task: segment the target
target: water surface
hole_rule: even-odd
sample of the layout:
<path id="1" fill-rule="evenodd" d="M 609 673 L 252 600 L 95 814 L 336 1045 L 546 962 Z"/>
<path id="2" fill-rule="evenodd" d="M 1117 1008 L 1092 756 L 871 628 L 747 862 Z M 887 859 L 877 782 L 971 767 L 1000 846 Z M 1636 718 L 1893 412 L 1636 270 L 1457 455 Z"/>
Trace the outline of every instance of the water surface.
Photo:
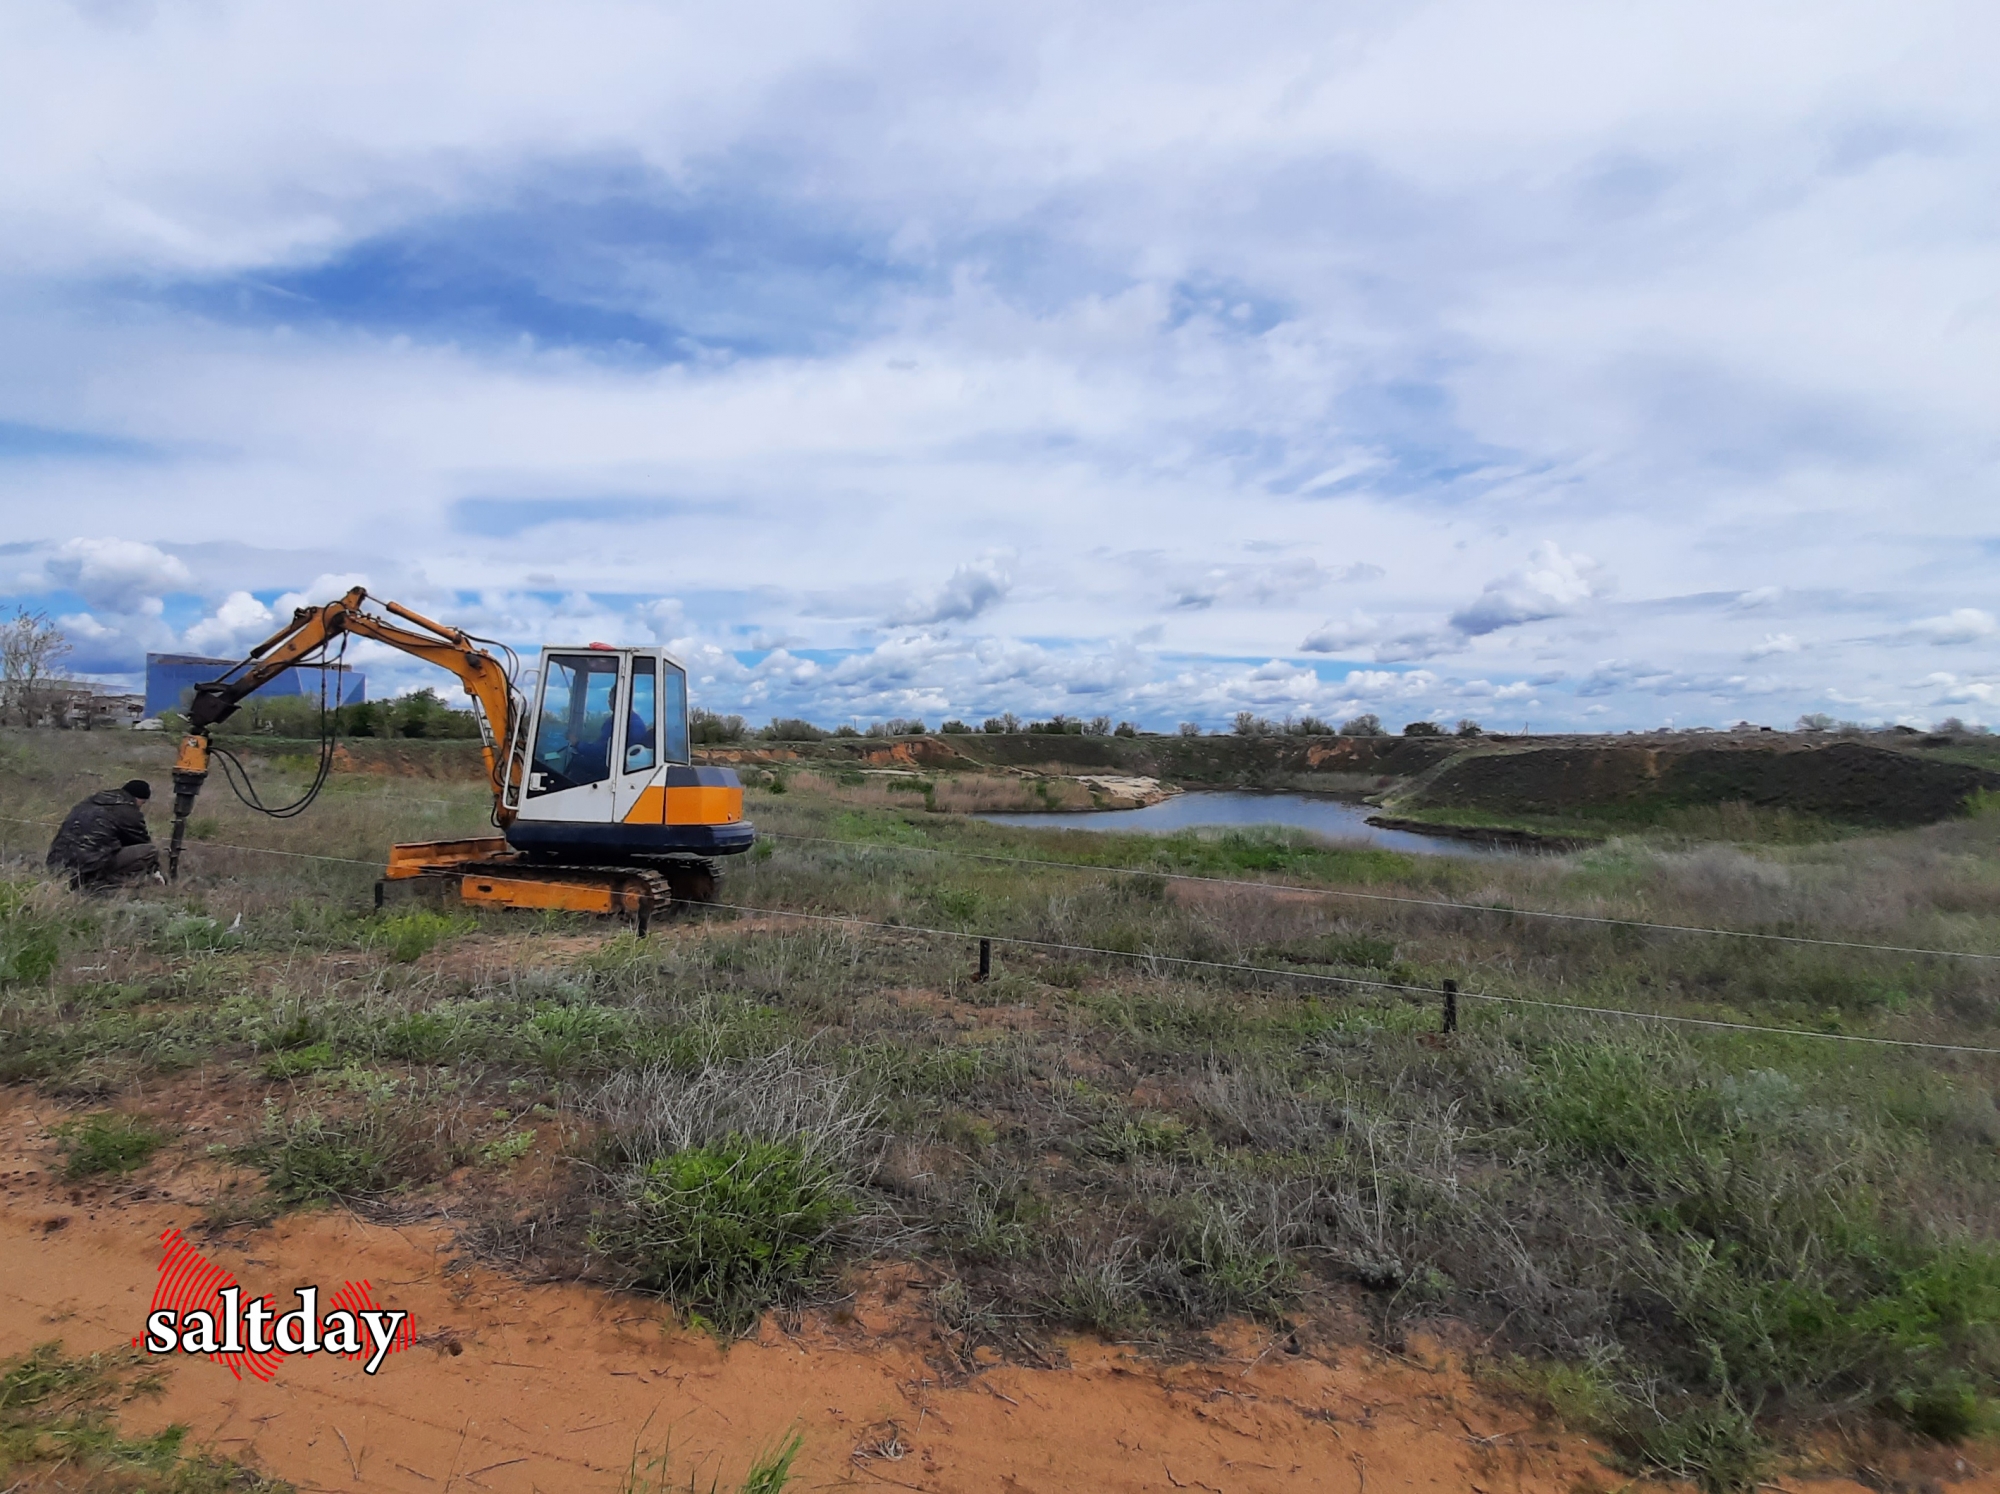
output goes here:
<path id="1" fill-rule="evenodd" d="M 1011 826 L 1129 832 L 1168 832 L 1198 826 L 1277 825 L 1303 829 L 1328 838 L 1416 854 L 1477 855 L 1508 854 L 1491 847 L 1444 837 L 1431 837 L 1371 826 L 1365 822 L 1374 807 L 1314 794 L 1225 791 L 1187 792 L 1141 809 L 1064 812 L 988 813 L 973 816 L 988 822 Z"/>

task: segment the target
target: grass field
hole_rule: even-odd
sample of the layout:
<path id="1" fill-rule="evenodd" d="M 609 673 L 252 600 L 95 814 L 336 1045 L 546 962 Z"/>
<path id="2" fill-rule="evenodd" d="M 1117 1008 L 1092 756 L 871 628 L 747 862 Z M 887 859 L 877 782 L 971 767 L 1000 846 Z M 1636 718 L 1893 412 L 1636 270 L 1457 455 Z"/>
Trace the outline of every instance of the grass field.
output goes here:
<path id="1" fill-rule="evenodd" d="M 181 884 L 85 901 L 40 875 L 49 824 L 84 793 L 145 766 L 164 792 L 166 743 L 128 735 L 0 737 L 0 1080 L 64 1098 L 68 1167 L 121 1173 L 176 1145 L 176 1077 L 226 1078 L 259 1101 L 218 1148 L 236 1171 L 210 1208 L 215 1230 L 333 1202 L 404 1218 L 451 1206 L 477 1251 L 524 1273 L 662 1294 L 720 1335 L 841 1292 L 872 1262 L 918 1256 L 941 1271 L 930 1312 L 967 1373 L 992 1354 L 1033 1357 L 1071 1330 L 1198 1353 L 1203 1329 L 1235 1314 L 1291 1325 L 1302 1352 L 1363 1335 L 1392 1345 L 1418 1326 L 1461 1347 L 1486 1374 L 1602 1435 L 1633 1466 L 1743 1488 L 1794 1448 L 1834 1436 L 1957 1439 L 1989 1433 L 2000 1363 L 2000 1058 L 1833 1040 L 1842 1035 L 2000 1048 L 2000 963 L 1527 917 L 1519 909 L 2000 956 L 2000 813 L 1890 834 L 1797 835 L 1725 810 L 1559 859 L 1411 857 L 1268 832 L 1127 836 L 999 828 L 944 812 L 978 793 L 946 780 L 928 793 L 835 773 L 755 775 L 750 815 L 769 836 L 724 879 L 722 908 L 666 919 L 648 941 L 591 920 L 370 909 L 385 846 L 484 826 L 479 785 L 446 777 L 338 774 L 317 806 L 290 822 L 255 818 L 211 782 Z M 1631 1021 L 1496 997 L 1794 1029 L 1781 1034 Z M 1448 978 L 1466 991 L 1459 1032 L 1441 1037 L 1435 989 Z M 978 935 L 998 942 L 993 980 L 973 981 Z M 305 764 L 265 761 L 267 799 Z"/>

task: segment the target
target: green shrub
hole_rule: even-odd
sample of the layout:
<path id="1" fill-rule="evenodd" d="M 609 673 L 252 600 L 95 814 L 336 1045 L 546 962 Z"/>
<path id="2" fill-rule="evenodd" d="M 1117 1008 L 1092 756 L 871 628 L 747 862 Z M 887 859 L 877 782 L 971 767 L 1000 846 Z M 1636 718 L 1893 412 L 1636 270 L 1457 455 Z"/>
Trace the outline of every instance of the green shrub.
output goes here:
<path id="1" fill-rule="evenodd" d="M 0 986 L 48 983 L 59 966 L 62 952 L 61 929 L 55 922 L 22 910 L 9 913 L 0 924 Z"/>
<path id="2" fill-rule="evenodd" d="M 472 926 L 472 920 L 450 917 L 427 909 L 419 909 L 390 916 L 382 920 L 376 932 L 376 941 L 384 946 L 393 962 L 413 963 L 446 938 L 463 932 Z"/>
<path id="3" fill-rule="evenodd" d="M 765 1307 L 814 1273 L 823 1258 L 828 1232 L 855 1209 L 829 1172 L 810 1163 L 797 1143 L 756 1142 L 736 1136 L 650 1160 L 632 1176 L 617 1209 L 600 1213 L 591 1236 L 593 1247 L 628 1266 L 636 1284 L 664 1294 L 690 1314 L 726 1332 L 743 1332 L 754 1326 Z"/>
<path id="4" fill-rule="evenodd" d="M 554 1078 L 603 1067 L 610 1054 L 622 1047 L 630 1028 L 623 1013 L 593 1003 L 573 1006 L 547 1006 L 536 1011 L 520 1031 L 534 1061 Z"/>
<path id="5" fill-rule="evenodd" d="M 266 1077 L 276 1080 L 296 1078 L 333 1067 L 337 1063 L 331 1043 L 319 1042 L 300 1048 L 281 1051 L 266 1061 L 262 1069 Z"/>
<path id="6" fill-rule="evenodd" d="M 978 893 L 968 889 L 938 888 L 927 893 L 927 900 L 942 921 L 959 926 L 969 925 L 979 917 L 982 901 Z"/>
<path id="7" fill-rule="evenodd" d="M 452 1054 L 458 1039 L 458 1024 L 441 1013 L 426 1010 L 406 1013 L 389 1023 L 382 1033 L 380 1049 L 385 1055 L 418 1063 L 430 1064 L 444 1061 Z"/>
<path id="8" fill-rule="evenodd" d="M 168 1137 L 147 1119 L 117 1112 L 103 1112 L 65 1123 L 54 1130 L 65 1154 L 65 1176 L 76 1179 L 108 1173 L 128 1173 L 143 1165 Z"/>
<path id="9" fill-rule="evenodd" d="M 240 917 L 229 927 L 214 917 L 189 913 L 170 920 L 163 931 L 163 939 L 170 948 L 189 953 L 220 950 L 234 947 L 241 943 L 241 937 L 235 924 L 240 924 Z"/>
<path id="10" fill-rule="evenodd" d="M 531 1130 L 523 1130 L 489 1142 L 480 1148 L 479 1155 L 481 1161 L 491 1165 L 504 1167 L 519 1159 L 532 1149 L 536 1139 L 536 1133 Z"/>
<path id="11" fill-rule="evenodd" d="M 421 1096 L 377 1094 L 359 1114 L 331 1117 L 309 1110 L 281 1119 L 272 1108 L 264 1140 L 250 1155 L 268 1175 L 273 1192 L 288 1204 L 379 1197 L 409 1183 L 422 1181 L 463 1160 L 460 1150 L 441 1142 L 442 1126 L 434 1136 L 423 1133 Z"/>
<path id="12" fill-rule="evenodd" d="M 1644 1464 L 1692 1482 L 1712 1494 L 1726 1494 L 1758 1487 L 1758 1476 L 1768 1462 L 1768 1450 L 1750 1414 L 1730 1396 L 1699 1406 L 1647 1428 L 1636 1440 L 1637 1454 Z"/>

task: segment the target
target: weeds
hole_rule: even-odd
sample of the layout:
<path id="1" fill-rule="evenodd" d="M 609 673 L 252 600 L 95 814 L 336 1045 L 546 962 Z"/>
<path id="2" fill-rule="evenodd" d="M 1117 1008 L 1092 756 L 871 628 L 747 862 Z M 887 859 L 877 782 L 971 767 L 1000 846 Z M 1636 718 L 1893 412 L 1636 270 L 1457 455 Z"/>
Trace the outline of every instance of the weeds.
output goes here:
<path id="1" fill-rule="evenodd" d="M 789 1484 L 794 1463 L 803 1446 L 803 1434 L 795 1433 L 755 1457 L 741 1482 L 735 1486 L 736 1494 L 780 1494 Z M 671 1447 L 652 1454 L 636 1442 L 627 1470 L 620 1483 L 619 1494 L 672 1494 L 681 1486 L 671 1479 Z M 719 1494 L 722 1479 L 719 1472 L 711 1476 L 709 1494 Z M 689 1494 L 699 1494 L 697 1476 L 691 1472 L 685 1487 Z"/>
<path id="2" fill-rule="evenodd" d="M 439 1176 L 468 1159 L 470 1149 L 459 1134 L 459 1117 L 452 1107 L 440 1105 L 427 1114 L 423 1096 L 378 1092 L 351 1113 L 330 1115 L 309 1108 L 284 1116 L 272 1104 L 267 1111 L 264 1136 L 245 1154 L 265 1171 L 274 1195 L 289 1205 L 366 1201 Z"/>
<path id="3" fill-rule="evenodd" d="M 856 1208 L 824 1168 L 813 1163 L 799 1144 L 756 1142 L 734 1136 L 649 1160 L 620 1182 L 617 1209 L 600 1215 L 590 1237 L 593 1248 L 631 1267 L 634 1283 L 668 1297 L 691 1316 L 732 1335 L 753 1328 L 764 1308 L 811 1276 L 824 1257 L 830 1230 Z"/>
<path id="4" fill-rule="evenodd" d="M 206 1494 L 289 1494 L 291 1485 L 264 1480 L 244 1468 L 209 1454 L 185 1452 L 186 1427 L 175 1425 L 146 1438 L 128 1438 L 119 1433 L 110 1404 L 116 1400 L 158 1391 L 158 1382 L 149 1376 L 129 1377 L 136 1356 L 65 1357 L 58 1342 L 50 1342 L 0 1366 L 0 1475 L 9 1478 L 9 1489 L 56 1487 L 94 1494 Z"/>
<path id="5" fill-rule="evenodd" d="M 126 1174 L 144 1165 L 167 1138 L 165 1133 L 145 1118 L 114 1112 L 104 1112 L 64 1123 L 54 1130 L 65 1156 L 64 1175 L 73 1180 L 108 1174 Z"/>
<path id="6" fill-rule="evenodd" d="M 375 931 L 376 942 L 386 951 L 392 961 L 405 964 L 414 963 L 444 940 L 464 932 L 476 925 L 476 921 L 465 917 L 453 917 L 423 908 L 392 915 L 381 920 Z"/>
<path id="7" fill-rule="evenodd" d="M 590 1247 L 621 1266 L 633 1283 L 668 1296 L 686 1313 L 732 1335 L 750 1329 L 765 1308 L 808 1283 L 824 1262 L 834 1228 L 859 1212 L 849 1180 L 864 1177 L 875 1114 L 854 1100 L 846 1082 L 783 1051 L 760 1063 L 744 1066 L 710 1065 L 691 1077 L 660 1068 L 621 1078 L 601 1091 L 594 1107 L 607 1123 L 607 1206 L 599 1208 L 590 1233 Z"/>

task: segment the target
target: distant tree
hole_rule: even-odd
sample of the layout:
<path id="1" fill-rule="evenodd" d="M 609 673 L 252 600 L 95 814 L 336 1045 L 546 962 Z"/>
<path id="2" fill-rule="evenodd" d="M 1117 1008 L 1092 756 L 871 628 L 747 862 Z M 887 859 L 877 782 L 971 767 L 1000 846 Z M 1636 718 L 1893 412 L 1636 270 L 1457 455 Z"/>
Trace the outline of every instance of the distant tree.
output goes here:
<path id="1" fill-rule="evenodd" d="M 1336 731 L 1334 726 L 1313 714 L 1309 713 L 1295 720 L 1288 718 L 1284 725 L 1288 735 L 1303 736 L 1335 735 Z"/>
<path id="2" fill-rule="evenodd" d="M 1084 730 L 1084 724 L 1081 719 L 1058 713 L 1045 721 L 1028 723 L 1025 731 L 1034 734 L 1081 735 Z"/>
<path id="3" fill-rule="evenodd" d="M 438 696 L 434 688 L 426 686 L 399 698 L 389 705 L 386 712 L 389 735 L 415 739 L 469 738 L 480 735 L 477 720 L 471 711 L 454 709 Z M 309 706 L 317 717 L 317 700 Z"/>
<path id="4" fill-rule="evenodd" d="M 1426 720 L 1407 723 L 1404 727 L 1402 733 L 1405 737 L 1436 737 L 1444 734 L 1440 726 L 1434 722 Z"/>
<path id="5" fill-rule="evenodd" d="M 1483 735 L 1483 729 L 1477 721 L 1470 718 L 1461 718 L 1456 725 L 1455 732 L 1458 737 L 1474 737 Z"/>
<path id="6" fill-rule="evenodd" d="M 712 745 L 739 742 L 744 738 L 746 730 L 744 719 L 739 715 L 723 715 L 697 707 L 689 713 L 690 740 L 697 745 Z"/>
<path id="7" fill-rule="evenodd" d="M 1339 731 L 1339 735 L 1351 737 L 1379 737 L 1387 734 L 1382 726 L 1378 716 L 1372 713 L 1365 713 L 1351 718 L 1342 724 Z"/>
<path id="8" fill-rule="evenodd" d="M 0 719 L 12 719 L 24 726 L 33 724 L 47 708 L 49 694 L 66 675 L 59 661 L 71 652 L 71 646 L 60 628 L 45 614 L 17 607 L 13 618 L 0 626 Z"/>
<path id="9" fill-rule="evenodd" d="M 1120 721 L 1113 734 L 1119 737 L 1128 738 L 1136 738 L 1139 734 L 1136 724 L 1129 721 Z"/>
<path id="10" fill-rule="evenodd" d="M 1099 715 L 1090 719 L 1084 727 L 1084 734 L 1096 736 L 1107 736 L 1111 734 L 1112 728 L 1112 722 L 1110 717 L 1106 715 Z"/>
<path id="11" fill-rule="evenodd" d="M 1182 721 L 1178 727 L 1178 734 L 1184 737 L 1197 737 L 1203 734 L 1201 724 L 1191 721 Z"/>
<path id="12" fill-rule="evenodd" d="M 832 735 L 838 738 L 855 738 L 862 734 L 851 724 L 844 723 L 835 729 Z"/>
<path id="13" fill-rule="evenodd" d="M 969 734 L 973 729 L 961 720 L 954 718 L 945 721 L 941 726 L 940 731 L 947 734 Z"/>
<path id="14" fill-rule="evenodd" d="M 998 717 L 987 719 L 983 724 L 983 731 L 990 734 L 1010 734 L 1019 732 L 1021 728 L 1020 718 L 1011 712 L 1007 712 Z"/>
<path id="15" fill-rule="evenodd" d="M 1269 727 L 1270 723 L 1258 717 L 1248 709 L 1236 713 L 1233 718 L 1233 727 L 1235 734 L 1243 736 L 1255 736 L 1263 734 Z"/>
<path id="16" fill-rule="evenodd" d="M 800 718 L 773 718 L 771 722 L 758 734 L 767 740 L 786 741 L 819 741 L 828 734 L 810 722 Z"/>

